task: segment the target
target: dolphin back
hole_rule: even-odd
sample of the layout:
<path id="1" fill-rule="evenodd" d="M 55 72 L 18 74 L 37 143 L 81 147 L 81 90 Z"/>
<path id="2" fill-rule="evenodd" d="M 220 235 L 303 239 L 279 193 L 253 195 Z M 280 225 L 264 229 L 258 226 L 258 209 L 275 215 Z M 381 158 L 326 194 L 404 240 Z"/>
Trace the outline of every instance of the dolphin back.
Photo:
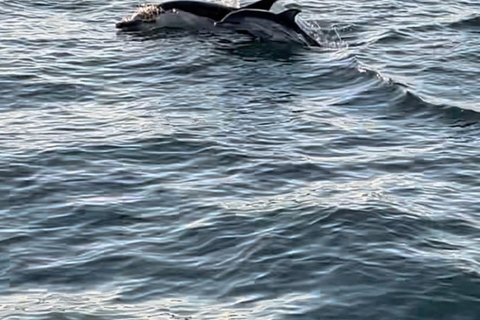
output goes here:
<path id="1" fill-rule="evenodd" d="M 261 1 L 257 1 L 251 4 L 246 6 L 242 6 L 241 9 L 251 9 L 270 10 L 273 5 L 277 0 L 259 0 Z"/>

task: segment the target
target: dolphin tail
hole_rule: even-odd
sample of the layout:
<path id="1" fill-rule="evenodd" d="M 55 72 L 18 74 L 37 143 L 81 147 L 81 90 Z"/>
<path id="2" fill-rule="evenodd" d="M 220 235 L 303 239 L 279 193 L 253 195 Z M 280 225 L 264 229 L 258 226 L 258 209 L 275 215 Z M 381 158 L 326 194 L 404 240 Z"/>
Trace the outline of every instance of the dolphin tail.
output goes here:
<path id="1" fill-rule="evenodd" d="M 270 9 L 277 0 L 259 0 L 261 1 L 257 1 L 249 5 L 241 7 L 243 8 L 241 9 L 251 9 L 270 10 Z"/>

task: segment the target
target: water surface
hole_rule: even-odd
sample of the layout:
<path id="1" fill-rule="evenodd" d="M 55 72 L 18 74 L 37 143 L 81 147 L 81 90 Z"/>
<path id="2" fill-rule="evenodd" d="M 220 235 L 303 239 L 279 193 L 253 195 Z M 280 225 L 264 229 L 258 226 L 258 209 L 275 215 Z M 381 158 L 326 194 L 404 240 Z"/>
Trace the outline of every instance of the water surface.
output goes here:
<path id="1" fill-rule="evenodd" d="M 147 34 L 116 33 L 114 23 L 134 10 L 135 1 L 118 0 L 109 2 L 40 0 L 27 3 L 15 0 L 0 3 L 3 22 L 0 34 L 0 213 L 3 223 L 0 233 L 0 315 L 5 319 L 476 319 L 480 314 L 480 151 L 479 144 L 480 5 L 474 1 L 331 1 L 279 2 L 273 10 L 302 5 L 301 20 L 315 26 L 326 47 L 321 50 L 254 42 L 204 33 L 162 32 Z"/>

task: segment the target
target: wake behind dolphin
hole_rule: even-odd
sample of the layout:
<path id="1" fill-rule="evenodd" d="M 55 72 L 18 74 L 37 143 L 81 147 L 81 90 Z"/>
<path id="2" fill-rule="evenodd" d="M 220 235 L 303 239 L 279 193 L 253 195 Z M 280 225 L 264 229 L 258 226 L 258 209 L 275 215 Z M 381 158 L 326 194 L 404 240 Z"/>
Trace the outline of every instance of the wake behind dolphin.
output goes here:
<path id="1" fill-rule="evenodd" d="M 156 28 L 192 28 L 199 29 L 213 27 L 214 22 L 220 21 L 228 14 L 238 10 L 246 9 L 269 10 L 277 0 L 261 0 L 240 8 L 232 7 L 210 2 L 192 1 L 170 1 L 158 4 L 146 4 L 142 5 L 130 16 L 124 18 L 116 24 L 116 28 L 126 31 L 133 30 L 140 30 L 151 27 Z"/>

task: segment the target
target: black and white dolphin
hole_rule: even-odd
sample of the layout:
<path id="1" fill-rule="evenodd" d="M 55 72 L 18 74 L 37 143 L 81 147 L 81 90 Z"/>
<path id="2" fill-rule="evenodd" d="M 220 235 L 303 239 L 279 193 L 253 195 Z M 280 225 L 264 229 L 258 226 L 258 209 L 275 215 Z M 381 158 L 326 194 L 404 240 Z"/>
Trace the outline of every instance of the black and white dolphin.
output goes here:
<path id="1" fill-rule="evenodd" d="M 310 46 L 321 46 L 316 40 L 309 35 L 296 23 L 295 18 L 301 11 L 297 9 L 290 9 L 277 14 L 267 11 L 247 8 L 234 11 L 228 14 L 220 21 L 213 24 L 217 27 L 221 27 L 236 31 L 237 33 L 248 34 L 261 40 L 278 41 L 284 42 L 289 41 L 301 42 Z"/>
<path id="2" fill-rule="evenodd" d="M 261 0 L 240 8 L 232 7 L 210 2 L 194 1 L 187 1 L 169 1 L 157 4 L 146 4 L 139 6 L 135 12 L 130 16 L 124 18 L 116 24 L 116 28 L 126 31 L 131 30 L 141 30 L 145 28 L 160 28 L 164 27 L 171 28 L 189 28 L 200 29 L 213 27 L 214 22 L 220 21 L 227 15 L 238 10 L 247 9 L 269 10 L 277 0 Z"/>

